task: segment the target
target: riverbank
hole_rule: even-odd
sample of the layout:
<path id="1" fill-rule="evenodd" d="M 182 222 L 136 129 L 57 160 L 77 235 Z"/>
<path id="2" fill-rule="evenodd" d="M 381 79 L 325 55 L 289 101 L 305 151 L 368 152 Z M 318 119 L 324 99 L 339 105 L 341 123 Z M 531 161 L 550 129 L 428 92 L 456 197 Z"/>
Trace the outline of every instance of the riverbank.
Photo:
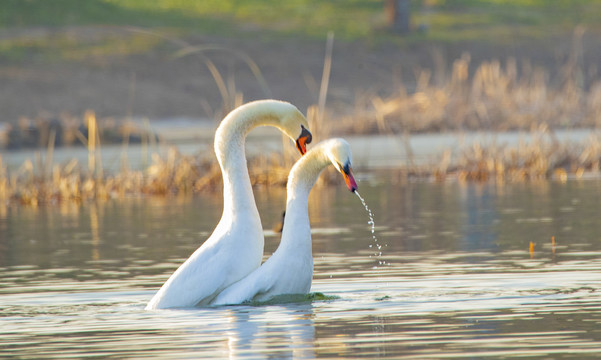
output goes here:
<path id="1" fill-rule="evenodd" d="M 176 145 L 164 142 L 122 145 L 106 145 L 96 149 L 68 148 L 3 152 L 0 165 L 0 201 L 33 205 L 66 201 L 85 201 L 133 196 L 190 196 L 196 193 L 221 191 L 221 175 L 212 151 L 212 139 L 205 130 L 201 132 L 206 138 L 198 137 L 195 141 Z M 344 136 L 349 142 L 354 153 L 353 166 L 358 180 L 369 179 L 370 173 L 391 169 L 401 179 L 436 181 L 480 181 L 519 182 L 551 179 L 565 182 L 568 178 L 597 177 L 601 175 L 601 132 L 588 130 L 552 131 L 544 128 L 531 132 L 427 134 L 407 136 L 384 135 L 374 136 Z M 253 186 L 285 186 L 289 168 L 298 156 L 292 151 L 293 147 L 275 130 L 260 127 L 247 138 L 247 153 L 249 160 L 249 169 Z M 337 183 L 341 180 L 333 170 L 322 176 L 321 184 Z"/>
<path id="2" fill-rule="evenodd" d="M 330 62 L 326 95 L 326 117 L 354 131 L 396 131 L 400 128 L 425 132 L 451 130 L 476 130 L 478 126 L 492 130 L 527 129 L 533 121 L 556 122 L 560 127 L 590 126 L 598 109 L 599 91 L 594 92 L 601 66 L 601 27 L 592 14 L 599 14 L 601 7 L 591 0 L 574 7 L 559 2 L 521 1 L 503 5 L 482 1 L 442 2 L 428 9 L 414 9 L 416 24 L 429 22 L 428 30 L 401 37 L 384 31 L 383 4 L 348 3 L 344 11 L 334 11 L 330 5 L 313 0 L 311 6 L 285 6 L 281 13 L 267 7 L 272 23 L 260 17 L 236 13 L 240 6 L 218 10 L 222 5 L 166 1 L 163 8 L 136 1 L 93 1 L 84 8 L 69 0 L 48 6 L 44 1 L 6 1 L 0 7 L 6 18 L 0 36 L 0 122 L 16 123 L 19 118 L 81 116 L 86 110 L 94 110 L 100 118 L 208 118 L 217 120 L 239 103 L 270 97 L 291 101 L 304 112 L 320 101 L 324 59 Z M 332 54 L 326 54 L 326 35 L 333 29 Z M 265 2 L 244 1 L 244 10 L 265 6 Z M 291 27 L 284 32 L 276 23 Z M 517 111 L 518 116 L 508 119 L 508 114 Z M 556 21 L 558 15 L 566 15 L 562 22 Z"/>

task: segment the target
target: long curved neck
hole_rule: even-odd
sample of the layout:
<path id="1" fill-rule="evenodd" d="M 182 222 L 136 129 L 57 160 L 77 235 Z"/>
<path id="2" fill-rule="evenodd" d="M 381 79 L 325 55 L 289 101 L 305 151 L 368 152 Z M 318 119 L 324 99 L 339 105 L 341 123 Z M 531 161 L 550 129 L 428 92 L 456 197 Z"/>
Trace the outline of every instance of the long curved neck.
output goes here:
<path id="1" fill-rule="evenodd" d="M 281 248 L 287 251 L 296 251 L 309 250 L 307 254 L 311 254 L 311 244 L 310 227 L 308 211 L 308 199 L 310 192 L 319 176 L 322 171 L 331 163 L 322 151 L 315 151 L 315 149 L 298 160 L 291 170 L 288 178 L 287 191 L 287 200 L 286 213 L 280 246 L 279 245 L 278 250 Z"/>
<path id="2" fill-rule="evenodd" d="M 245 138 L 249 131 L 258 126 L 263 125 L 278 126 L 278 114 L 271 103 L 251 103 L 232 111 L 221 123 L 216 132 L 214 146 L 216 155 L 223 175 L 224 193 L 224 215 L 231 215 L 245 211 L 250 211 L 258 214 L 250 180 L 245 153 Z"/>

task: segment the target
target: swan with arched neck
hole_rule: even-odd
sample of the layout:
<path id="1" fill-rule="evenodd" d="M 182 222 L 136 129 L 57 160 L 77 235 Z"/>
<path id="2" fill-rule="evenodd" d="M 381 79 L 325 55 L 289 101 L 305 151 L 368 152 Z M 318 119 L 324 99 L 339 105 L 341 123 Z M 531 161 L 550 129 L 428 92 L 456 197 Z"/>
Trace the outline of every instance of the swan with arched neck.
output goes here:
<path id="1" fill-rule="evenodd" d="M 227 305 L 238 304 L 248 301 L 266 301 L 278 295 L 293 294 L 305 294 L 309 292 L 312 283 L 313 265 L 311 235 L 308 211 L 308 200 L 309 194 L 319 175 L 327 166 L 332 165 L 342 174 L 349 190 L 353 192 L 358 188 L 352 173 L 351 158 L 351 152 L 349 144 L 344 139 L 330 139 L 316 145 L 300 159 L 295 163 L 288 177 L 286 214 L 282 234 L 281 242 L 277 249 L 269 259 L 253 272 L 224 290 L 212 301 L 210 305 Z"/>
<path id="2" fill-rule="evenodd" d="M 262 100 L 243 105 L 229 113 L 223 120 L 216 131 L 214 145 L 216 155 L 223 175 L 224 205 L 221 219 L 211 235 L 167 280 L 146 306 L 146 310 L 153 309 L 185 307 L 207 304 L 222 290 L 250 273 L 260 265 L 263 253 L 264 236 L 249 177 L 244 147 L 246 135 L 255 127 L 264 125 L 276 127 L 294 140 L 297 148 L 302 155 L 306 152 L 306 144 L 312 142 L 306 119 L 296 107 L 289 103 L 273 100 Z"/>

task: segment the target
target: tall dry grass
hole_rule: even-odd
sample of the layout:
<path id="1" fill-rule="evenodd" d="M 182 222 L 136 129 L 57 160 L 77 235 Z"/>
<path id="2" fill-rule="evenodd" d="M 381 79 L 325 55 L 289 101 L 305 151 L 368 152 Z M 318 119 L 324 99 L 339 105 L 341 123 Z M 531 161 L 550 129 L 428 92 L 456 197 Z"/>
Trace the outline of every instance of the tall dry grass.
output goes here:
<path id="1" fill-rule="evenodd" d="M 122 119 L 110 118 L 112 117 L 98 119 L 95 117 L 93 121 L 94 127 L 90 128 L 90 120 L 87 113 L 82 116 L 76 116 L 65 113 L 60 114 L 42 114 L 34 119 L 21 117 L 16 124 L 7 124 L 0 135 L 0 149 L 44 148 L 50 145 L 55 146 L 71 146 L 88 145 L 88 138 L 101 137 L 105 144 L 125 141 L 135 143 L 143 141 L 151 135 L 150 129 L 134 122 L 130 117 Z M 95 131 L 92 135 L 89 131 Z"/>
<path id="2" fill-rule="evenodd" d="M 221 172 L 214 158 L 180 154 L 176 148 L 170 148 L 165 157 L 153 153 L 151 165 L 142 170 L 122 170 L 115 174 L 100 173 L 90 164 L 95 163 L 94 152 L 97 148 L 88 146 L 89 156 L 88 164 L 80 164 L 75 159 L 65 164 L 52 164 L 27 160 L 15 171 L 9 172 L 0 157 L 0 202 L 36 206 L 47 203 L 80 202 L 136 196 L 188 196 L 196 193 L 220 191 L 222 184 Z M 429 167 L 408 165 L 402 171 L 413 177 L 432 178 L 441 181 L 449 178 L 464 181 L 481 181 L 516 182 L 546 179 L 557 179 L 564 182 L 569 176 L 579 177 L 585 174 L 598 174 L 601 170 L 601 139 L 600 135 L 592 136 L 583 144 L 560 143 L 549 130 L 533 133 L 533 141 L 522 142 L 515 146 L 500 145 L 494 142 L 477 142 L 462 148 L 452 162 L 450 152 L 442 153 L 440 162 Z M 249 160 L 249 171 L 253 186 L 285 186 L 289 169 L 284 157 L 278 154 L 257 156 Z M 320 184 L 340 183 L 340 176 L 334 170 L 326 173 L 320 178 Z M 50 147 L 45 158 L 50 159 Z"/>
<path id="3" fill-rule="evenodd" d="M 17 170 L 9 173 L 0 156 L 0 202 L 17 203 L 36 206 L 43 203 L 57 203 L 67 201 L 79 202 L 102 199 L 121 198 L 129 196 L 149 195 L 156 196 L 188 195 L 205 191 L 220 191 L 222 182 L 220 167 L 213 159 L 180 154 L 176 148 L 170 148 L 165 158 L 153 153 L 151 164 L 143 170 L 123 170 L 115 174 L 104 174 L 97 172 L 97 168 L 92 167 L 93 150 L 89 150 L 90 157 L 88 164 L 81 164 L 75 160 L 62 165 L 58 164 L 52 165 L 50 175 L 46 174 L 30 160 L 25 161 Z M 274 155 L 254 158 L 248 162 L 253 186 L 285 186 L 289 168 L 284 166 L 280 157 Z"/>
<path id="4" fill-rule="evenodd" d="M 401 80 L 397 91 L 387 96 L 380 96 L 369 92 L 357 96 L 355 103 L 347 106 L 352 112 L 341 112 L 340 128 L 347 133 L 399 133 L 432 132 L 454 130 L 487 130 L 491 131 L 528 130 L 544 125 L 554 128 L 601 128 L 601 83 L 596 68 L 583 69 L 582 41 L 583 30 L 578 28 L 574 32 L 571 51 L 564 65 L 555 73 L 526 61 L 519 64 L 515 59 L 509 58 L 503 63 L 498 60 L 487 61 L 472 67 L 470 54 L 466 54 L 452 62 L 450 69 L 446 69 L 444 59 L 435 52 L 434 63 L 438 64 L 435 70 L 419 69 L 415 71 L 415 81 L 408 85 Z"/>
<path id="5" fill-rule="evenodd" d="M 586 174 L 599 176 L 601 169 L 601 137 L 597 134 L 592 135 L 583 143 L 567 143 L 559 141 L 548 128 L 531 133 L 532 140 L 528 142 L 522 141 L 516 146 L 500 145 L 494 142 L 486 143 L 476 142 L 469 146 L 462 148 L 456 157 L 456 161 L 451 165 L 449 152 L 442 156 L 439 165 L 435 167 L 430 174 L 440 181 L 450 177 L 455 177 L 463 181 L 489 181 L 487 180 L 518 182 L 545 179 L 556 179 L 564 182 L 569 176 L 580 177 Z"/>
<path id="6" fill-rule="evenodd" d="M 550 129 L 565 127 L 583 127 L 598 128 L 601 123 L 601 82 L 593 80 L 583 85 L 577 50 L 562 69 L 559 82 L 553 83 L 547 71 L 510 59 L 503 65 L 495 60 L 483 63 L 471 71 L 469 54 L 455 60 L 448 75 L 439 71 L 434 82 L 431 69 L 417 72 L 415 90 L 410 92 L 407 86 L 401 86 L 397 93 L 384 97 L 366 93 L 356 99 L 352 113 L 339 115 L 338 121 L 329 121 L 326 103 L 332 59 L 333 35 L 328 35 L 321 86 L 317 102 L 306 111 L 312 130 L 319 138 L 326 138 L 330 132 L 362 133 L 403 133 L 408 154 L 412 151 L 407 140 L 411 132 L 458 130 L 498 130 L 531 129 L 535 140 L 512 147 L 493 143 L 478 143 L 462 149 L 456 157 L 450 150 L 443 153 L 439 164 L 417 168 L 410 160 L 403 171 L 413 176 L 432 177 L 441 180 L 452 177 L 467 181 L 520 181 L 555 178 L 565 180 L 570 174 L 599 173 L 601 160 L 601 137 L 592 137 L 584 144 L 567 144 L 558 142 Z M 115 174 L 105 173 L 99 152 L 104 132 L 93 112 L 84 115 L 87 137 L 78 130 L 59 132 L 51 127 L 43 137 L 48 140 L 45 159 L 27 160 L 18 169 L 9 172 L 0 156 L 0 203 L 13 202 L 32 205 L 70 201 L 77 202 L 142 195 L 167 196 L 219 190 L 221 186 L 221 172 L 213 157 L 183 155 L 172 147 L 164 158 L 153 153 L 150 164 L 142 170 L 130 170 L 124 158 L 121 171 Z M 284 186 L 291 163 L 289 154 L 261 156 L 248 161 L 253 186 Z M 234 82 L 226 82 L 206 53 L 212 51 L 229 51 L 221 48 L 197 47 L 170 39 L 182 49 L 176 56 L 195 55 L 210 70 L 223 98 L 221 113 L 241 104 L 243 96 L 236 91 Z M 80 165 L 75 159 L 65 164 L 52 164 L 52 155 L 58 135 L 72 141 L 77 138 L 87 146 L 88 162 Z M 264 90 L 269 91 L 255 62 L 242 53 L 232 52 L 244 60 L 253 71 Z M 143 149 L 148 150 L 156 139 L 147 131 L 142 133 Z M 320 183 L 339 182 L 338 174 L 326 172 Z M 124 149 L 128 146 L 129 138 L 122 135 Z"/>
<path id="7" fill-rule="evenodd" d="M 377 133 L 434 132 L 453 130 L 480 130 L 485 129 L 494 131 L 527 130 L 545 124 L 553 128 L 601 128 L 601 81 L 595 81 L 586 89 L 579 83 L 577 71 L 566 71 L 562 81 L 556 85 L 551 84 L 549 73 L 541 68 L 534 68 L 524 63 L 519 71 L 515 59 L 508 59 L 504 66 L 497 60 L 482 63 L 474 69 L 470 77 L 470 59 L 467 55 L 454 61 L 451 75 L 444 84 L 433 84 L 431 70 L 422 70 L 417 76 L 415 92 L 410 92 L 402 86 L 397 93 L 387 97 L 367 94 L 359 97 L 353 107 L 353 113 L 343 116 L 341 123 L 345 132 Z"/>

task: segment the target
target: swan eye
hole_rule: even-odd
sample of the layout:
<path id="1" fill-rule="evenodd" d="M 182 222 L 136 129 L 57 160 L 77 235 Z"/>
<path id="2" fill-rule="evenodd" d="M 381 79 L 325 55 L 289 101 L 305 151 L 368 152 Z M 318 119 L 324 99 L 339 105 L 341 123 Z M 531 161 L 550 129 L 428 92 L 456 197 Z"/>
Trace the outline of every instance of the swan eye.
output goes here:
<path id="1" fill-rule="evenodd" d="M 303 156 L 306 152 L 306 145 L 312 142 L 312 135 L 302 124 L 301 126 L 301 133 L 297 140 L 296 141 L 296 147 Z"/>
<path id="2" fill-rule="evenodd" d="M 344 166 L 340 163 L 339 162 L 335 162 L 334 164 L 337 170 L 344 175 L 347 175 L 351 173 L 352 172 L 350 162 L 346 162 L 346 163 Z"/>
<path id="3" fill-rule="evenodd" d="M 348 162 L 347 162 L 344 167 L 342 167 L 344 174 L 348 175 L 349 174 L 351 173 L 350 163 Z"/>

